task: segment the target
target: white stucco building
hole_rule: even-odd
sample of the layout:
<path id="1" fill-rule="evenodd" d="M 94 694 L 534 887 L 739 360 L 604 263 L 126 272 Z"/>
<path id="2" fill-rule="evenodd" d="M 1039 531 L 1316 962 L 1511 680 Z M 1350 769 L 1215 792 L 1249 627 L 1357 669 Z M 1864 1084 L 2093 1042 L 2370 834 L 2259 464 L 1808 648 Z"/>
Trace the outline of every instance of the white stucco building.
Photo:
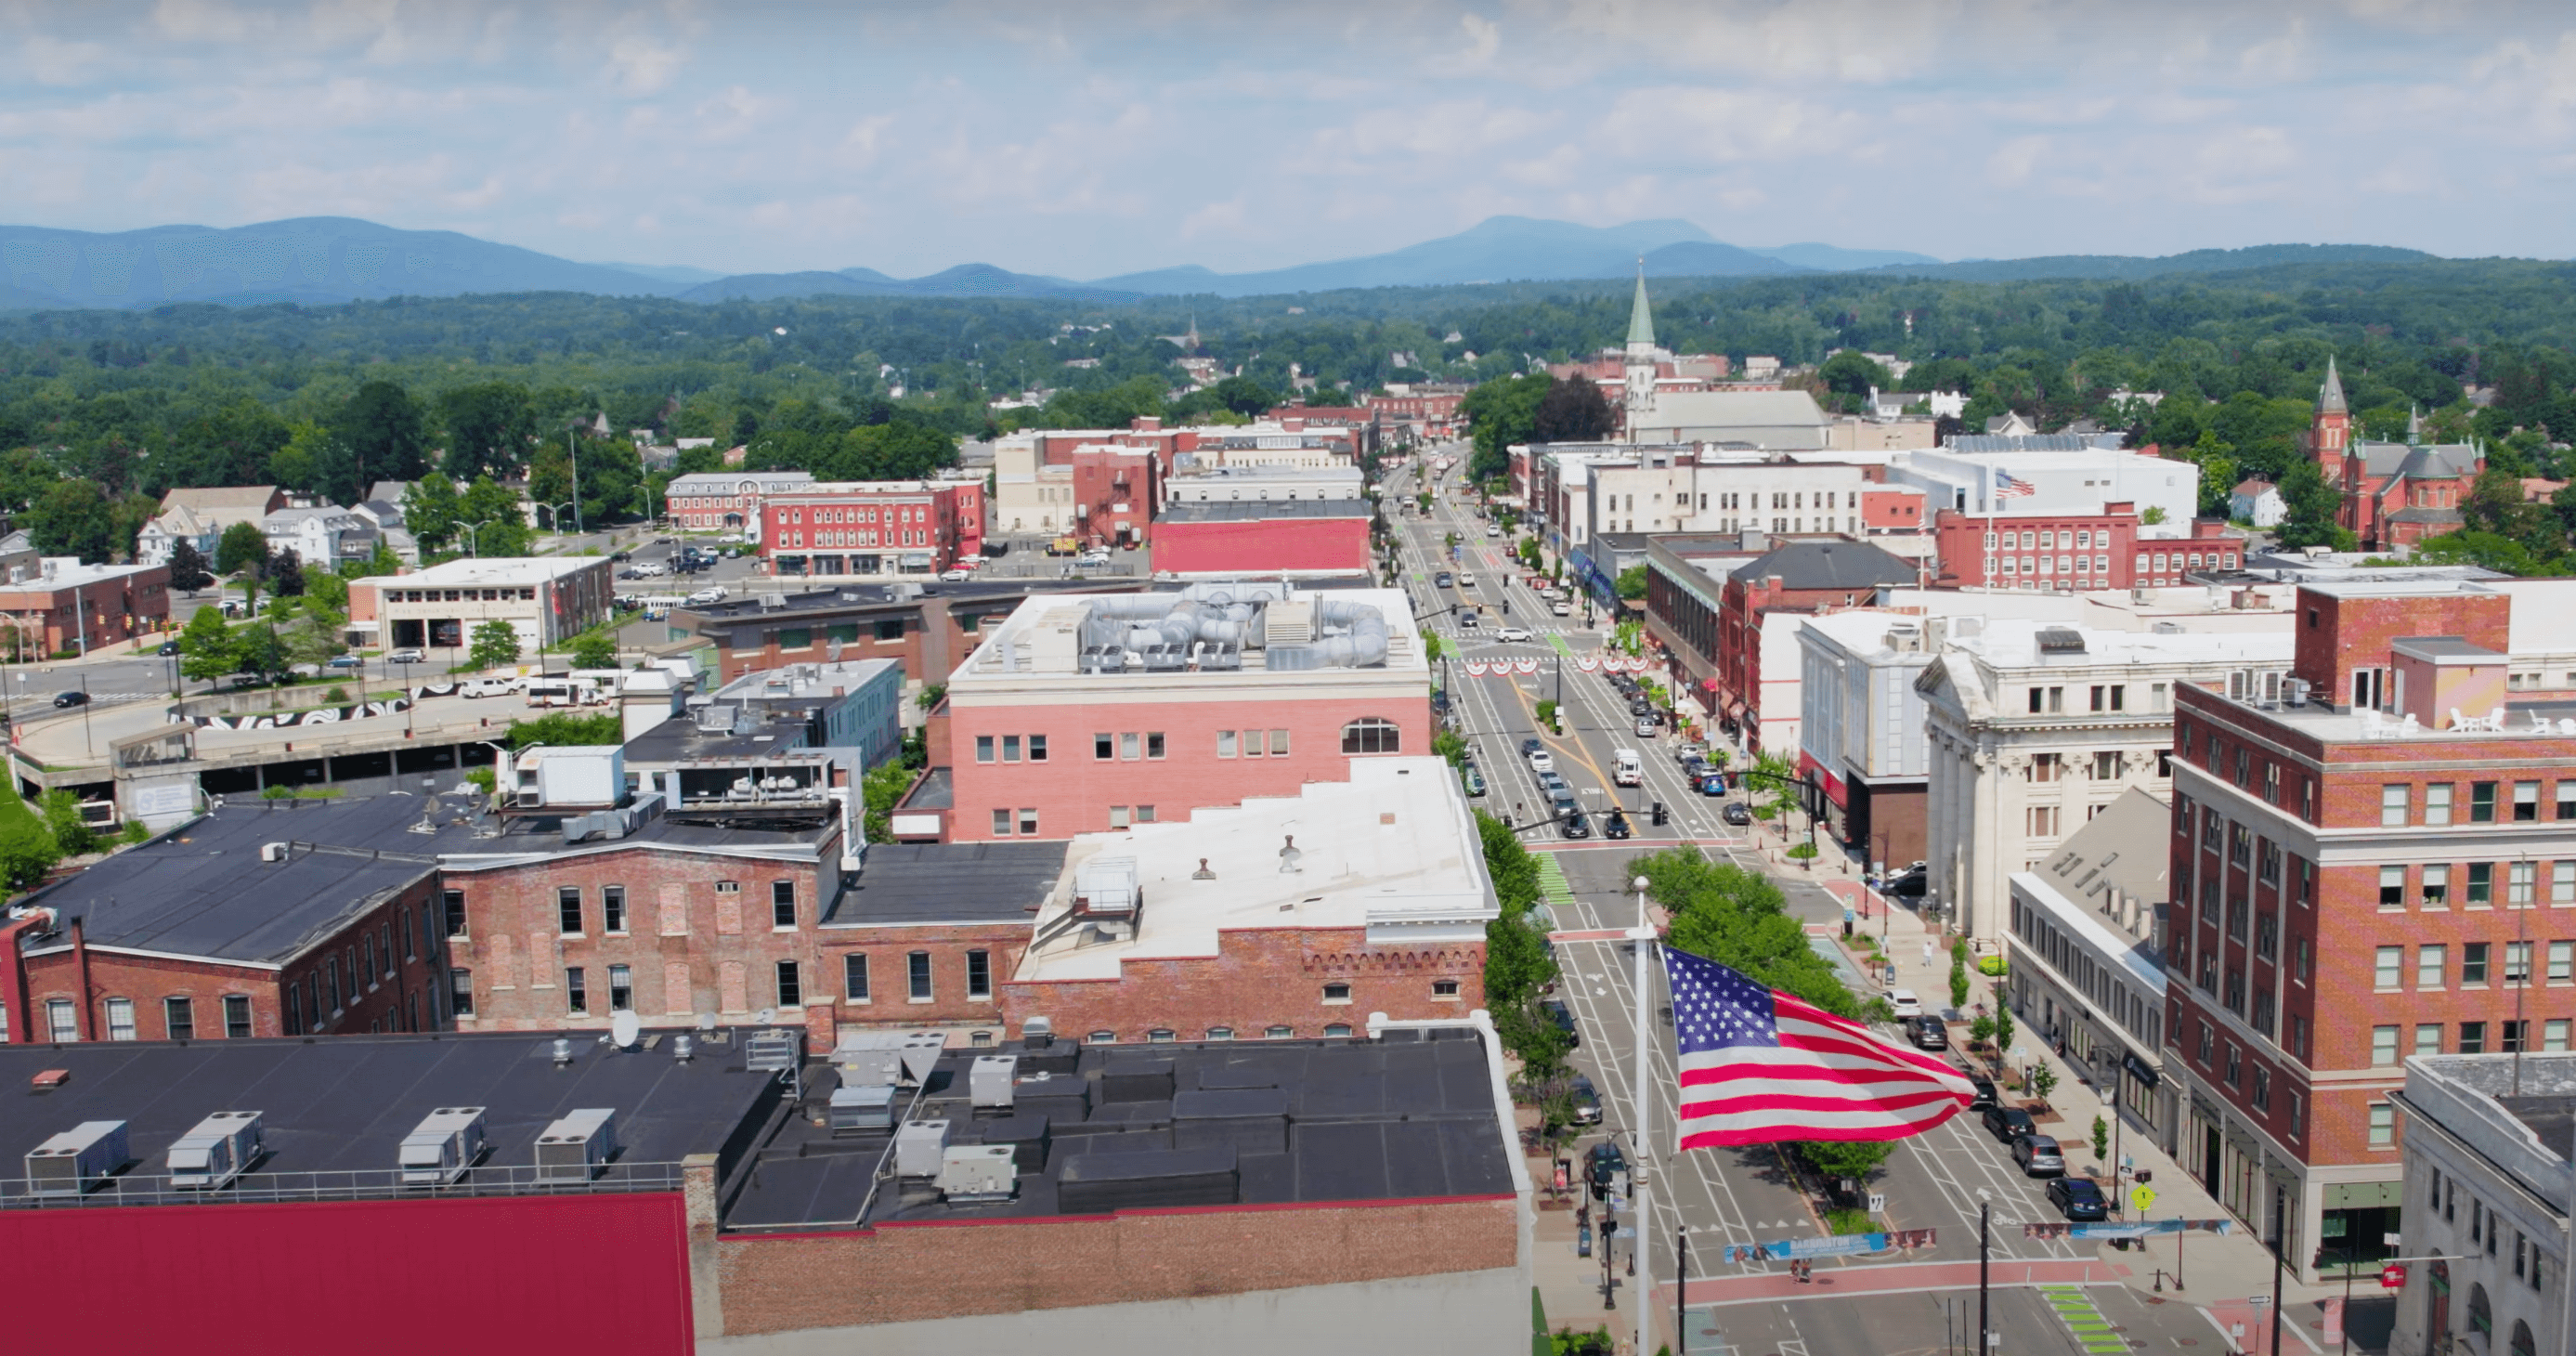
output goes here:
<path id="1" fill-rule="evenodd" d="M 2287 667 L 2294 647 L 2287 614 L 2263 614 L 2278 618 L 2272 629 L 2259 633 L 2114 632 L 2012 619 L 1953 618 L 1947 645 L 1916 682 L 1927 701 L 1927 897 L 1950 909 L 1968 935 L 1991 947 L 2007 925 L 2007 876 L 2034 869 L 2090 818 L 2134 786 L 2169 801 L 2174 687 L 2182 681 L 2222 681 L 2234 669 Z"/>

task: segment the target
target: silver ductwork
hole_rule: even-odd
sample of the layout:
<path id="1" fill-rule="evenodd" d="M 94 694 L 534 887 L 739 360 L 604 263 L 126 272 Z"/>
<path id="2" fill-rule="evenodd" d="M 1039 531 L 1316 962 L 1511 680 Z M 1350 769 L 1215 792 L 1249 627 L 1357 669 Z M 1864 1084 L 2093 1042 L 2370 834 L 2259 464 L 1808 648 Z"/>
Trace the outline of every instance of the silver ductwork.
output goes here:
<path id="1" fill-rule="evenodd" d="M 1119 596 L 1092 600 L 1080 628 L 1080 667 L 1087 672 L 1188 669 L 1241 669 L 1246 649 L 1266 649 L 1268 668 L 1285 670 L 1372 666 L 1384 663 L 1390 650 L 1390 628 L 1380 608 L 1362 602 L 1297 597 L 1291 588 L 1266 582 L 1196 585 L 1181 594 Z M 1300 619 L 1283 635 L 1270 624 L 1284 624 L 1273 608 L 1293 608 Z"/>

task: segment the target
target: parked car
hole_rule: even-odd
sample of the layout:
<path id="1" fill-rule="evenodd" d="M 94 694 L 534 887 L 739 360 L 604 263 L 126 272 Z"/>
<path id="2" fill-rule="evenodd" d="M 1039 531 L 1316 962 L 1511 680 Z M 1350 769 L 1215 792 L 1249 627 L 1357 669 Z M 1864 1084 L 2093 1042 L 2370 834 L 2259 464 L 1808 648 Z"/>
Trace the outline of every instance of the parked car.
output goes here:
<path id="1" fill-rule="evenodd" d="M 402 648 L 390 652 L 386 657 L 387 664 L 417 664 L 427 662 L 425 653 L 417 648 Z"/>
<path id="2" fill-rule="evenodd" d="M 1656 737 L 1660 730 L 1659 722 L 1651 717 L 1639 717 L 1635 723 L 1635 732 L 1639 737 L 1650 739 Z"/>
<path id="3" fill-rule="evenodd" d="M 1911 871 L 1900 875 L 1881 886 L 1880 893 L 1892 898 L 1922 898 L 1926 892 L 1929 875 L 1920 871 Z"/>
<path id="4" fill-rule="evenodd" d="M 333 657 L 327 661 L 328 667 L 336 669 L 354 669 L 363 668 L 364 659 L 357 655 L 344 653 Z"/>
<path id="5" fill-rule="evenodd" d="M 1577 807 L 1564 810 L 1560 822 L 1560 831 L 1563 838 L 1570 840 L 1588 839 L 1592 837 L 1592 831 L 1586 816 Z"/>
<path id="6" fill-rule="evenodd" d="M 2009 1144 L 2024 1136 L 2035 1133 L 2035 1125 L 2026 1111 L 1992 1104 L 1985 1109 L 1981 1118 L 1983 1126 L 2000 1141 Z"/>
<path id="7" fill-rule="evenodd" d="M 727 590 L 719 586 L 711 586 L 688 594 L 687 603 L 692 606 L 705 606 L 723 601 L 727 595 Z"/>
<path id="8" fill-rule="evenodd" d="M 1945 1023 L 1936 1015 L 1923 1014 L 1906 1020 L 1905 1026 L 1912 1043 L 1919 1048 L 1930 1050 L 1946 1050 L 1948 1046 Z"/>
<path id="9" fill-rule="evenodd" d="M 1743 827 L 1749 826 L 1753 820 L 1749 811 L 1741 802 L 1729 802 L 1721 811 L 1720 815 L 1722 822 L 1730 826 Z"/>
<path id="10" fill-rule="evenodd" d="M 1534 736 L 1524 738 L 1519 745 L 1519 752 L 1526 758 L 1541 752 L 1545 747 L 1542 739 Z"/>
<path id="11" fill-rule="evenodd" d="M 74 690 L 59 693 L 54 697 L 52 705 L 56 708 L 68 708 L 84 706 L 90 703 L 91 697 L 87 692 Z"/>
<path id="12" fill-rule="evenodd" d="M 1596 1089 L 1588 1078 L 1577 1075 L 1572 1081 L 1569 1097 L 1573 1104 L 1574 1120 L 1577 1124 L 1600 1124 L 1603 1118 L 1602 1103 Z"/>
<path id="13" fill-rule="evenodd" d="M 458 695 L 468 698 L 478 698 L 509 695 L 518 690 L 518 684 L 512 680 L 502 679 L 477 679 L 459 683 Z"/>
<path id="14" fill-rule="evenodd" d="M 1923 1015 L 1923 1009 L 1917 995 L 1909 989 L 1900 987 L 1891 990 L 1888 996 L 1890 1004 L 1897 1018 L 1902 1021 Z"/>
<path id="15" fill-rule="evenodd" d="M 1973 1091 L 1967 1109 L 1980 1111 L 1998 1106 L 1999 1094 L 1995 1085 L 1990 1079 L 1972 1075 L 1970 1079 Z"/>
<path id="16" fill-rule="evenodd" d="M 2045 1192 L 2046 1199 L 2070 1222 L 2101 1221 L 2107 1219 L 2107 1203 L 2098 1186 L 2089 1179 L 2061 1175 L 2049 1182 Z"/>
<path id="17" fill-rule="evenodd" d="M 1710 797 L 1726 795 L 1728 787 L 1722 774 L 1712 770 L 1701 775 L 1697 781 L 1697 790 L 1701 795 Z"/>
<path id="18" fill-rule="evenodd" d="M 1586 1156 L 1586 1181 L 1596 1199 L 1606 1198 L 1615 1188 L 1624 1184 L 1629 1171 L 1624 1155 L 1616 1143 L 1606 1141 L 1591 1147 Z"/>
<path id="19" fill-rule="evenodd" d="M 1562 775 L 1550 770 L 1542 769 L 1536 773 L 1536 781 L 1553 797 L 1559 793 L 1570 792 L 1569 784 Z"/>
<path id="20" fill-rule="evenodd" d="M 1569 1048 L 1580 1047 L 1580 1034 L 1574 1017 L 1565 1001 L 1560 999 L 1548 999 L 1541 1002 L 1542 1010 L 1553 1023 L 1568 1036 Z"/>
<path id="21" fill-rule="evenodd" d="M 942 582 L 961 582 L 972 578 L 972 572 L 962 568 L 952 568 L 943 572 L 938 576 Z"/>
<path id="22" fill-rule="evenodd" d="M 175 639 L 161 643 L 155 651 L 156 655 L 165 657 L 180 654 L 182 650 L 181 642 Z"/>
<path id="23" fill-rule="evenodd" d="M 2034 1134 L 2024 1134 L 2013 1143 L 2013 1158 L 2027 1176 L 2062 1176 L 2065 1171 L 2065 1163 L 2059 1145 L 2053 1137 Z"/>
<path id="24" fill-rule="evenodd" d="M 1706 760 L 1707 750 L 1702 744 L 1695 742 L 1684 742 L 1673 745 L 1671 751 L 1676 762 L 1686 762 L 1693 759 Z"/>
<path id="25" fill-rule="evenodd" d="M 1463 788 L 1469 797 L 1481 797 L 1486 795 L 1488 791 L 1487 784 L 1479 769 L 1474 764 L 1467 764 L 1461 768 L 1460 774 Z"/>
<path id="26" fill-rule="evenodd" d="M 1559 617 L 1570 616 L 1572 610 L 1569 602 L 1559 601 L 1551 605 L 1552 614 Z"/>

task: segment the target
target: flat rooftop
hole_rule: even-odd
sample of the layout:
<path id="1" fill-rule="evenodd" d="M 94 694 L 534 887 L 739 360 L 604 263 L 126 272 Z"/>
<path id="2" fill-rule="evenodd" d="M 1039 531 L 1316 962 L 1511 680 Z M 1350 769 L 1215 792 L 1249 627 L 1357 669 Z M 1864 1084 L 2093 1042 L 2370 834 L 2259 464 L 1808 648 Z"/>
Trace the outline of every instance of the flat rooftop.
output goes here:
<path id="1" fill-rule="evenodd" d="M 381 588 L 448 588 L 509 586 L 528 586 L 562 578 L 608 564 L 605 556 L 586 557 L 470 557 L 395 576 L 380 576 L 367 581 Z"/>
<path id="2" fill-rule="evenodd" d="M 928 596 L 958 604 L 982 601 L 1013 601 L 1034 594 L 1096 593 L 1115 586 L 1105 581 L 1069 581 L 1047 578 L 996 578 L 948 582 L 919 581 L 896 584 L 851 583 L 809 588 L 802 591 L 772 595 L 743 595 L 712 604 L 687 606 L 678 610 L 702 620 L 727 622 L 787 620 L 808 616 L 846 613 L 861 608 L 911 605 Z"/>
<path id="3" fill-rule="evenodd" d="M 1408 756 L 1354 759 L 1349 782 L 1308 782 L 1295 797 L 1252 798 L 1236 806 L 1197 809 L 1187 821 L 1167 821 L 1073 838 L 1060 881 L 1037 919 L 1041 934 L 1071 910 L 1074 884 L 1086 864 L 1129 858 L 1144 900 L 1132 938 L 1099 941 L 1090 927 L 1076 927 L 1025 953 L 1015 977 L 1026 982 L 1118 978 L 1126 960 L 1216 956 L 1223 930 L 1288 928 L 1366 928 L 1371 940 L 1483 938 L 1484 924 L 1498 912 L 1483 867 L 1482 842 L 1455 778 L 1440 757 Z"/>
<path id="4" fill-rule="evenodd" d="M 911 1121 L 946 1120 L 951 1144 L 1013 1144 L 1021 1165 L 1014 1199 L 978 1204 L 945 1201 L 924 1179 L 890 1179 L 866 1211 L 866 1224 L 1039 1218 L 1153 1206 L 1250 1207 L 1336 1202 L 1511 1195 L 1516 1188 L 1484 1041 L 1462 1026 L 1431 1033 L 1399 1030 L 1383 1041 L 1274 1041 L 1110 1046 L 962 1049 L 942 1055 Z M 886 1131 L 835 1134 L 794 1116 L 765 1147 L 724 1217 L 727 1229 L 846 1227 L 858 1221 L 890 1139 Z M 966 1094 L 972 1060 L 993 1053 L 1020 1057 L 1012 1115 L 975 1111 Z"/>
<path id="5" fill-rule="evenodd" d="M 1286 684 L 1427 682 L 1428 667 L 1408 594 L 1397 588 L 1337 586 L 1340 581 L 1296 583 L 1241 573 L 1141 595 L 1100 592 L 1032 594 L 998 625 L 984 625 L 974 650 L 950 677 L 950 702 L 1020 700 L 1024 687 L 1057 688 L 1069 680 L 1087 683 L 1091 691 L 1116 690 L 1151 693 L 1161 687 L 1235 682 L 1276 692 Z"/>
<path id="6" fill-rule="evenodd" d="M 614 1108 L 618 1151 L 591 1190 L 670 1190 L 676 1182 L 676 1164 L 689 1154 L 718 1153 L 726 1167 L 746 1153 L 782 1092 L 774 1075 L 745 1071 L 738 1031 L 685 1063 L 675 1059 L 667 1034 L 634 1051 L 620 1051 L 587 1033 L 570 1037 L 570 1062 L 557 1064 L 552 1034 L 332 1036 L 323 1038 L 0 1046 L 0 1208 L 27 1204 L 19 1163 L 44 1140 L 88 1120 L 124 1121 L 130 1165 L 84 1200 L 98 1206 L 204 1202 L 209 1192 L 170 1192 L 165 1158 L 171 1145 L 213 1111 L 260 1111 L 264 1157 L 215 1200 L 282 1200 L 428 1194 L 399 1186 L 395 1173 L 399 1143 L 431 1112 L 446 1107 L 483 1106 L 489 1153 L 450 1193 L 499 1194 L 565 1190 L 533 1182 L 534 1140 L 552 1121 L 579 1108 Z M 35 1075 L 58 1068 L 69 1075 L 58 1087 L 36 1089 Z"/>
<path id="7" fill-rule="evenodd" d="M 2277 614 L 2277 629 L 2258 633 L 2113 631 L 2024 618 L 1991 618 L 1978 636 L 1951 636 L 1950 643 L 1974 653 L 1994 668 L 2020 668 L 2042 666 L 2167 665 L 2204 663 L 2289 664 L 2295 643 L 2287 614 Z M 2060 649 L 2065 634 L 2079 640 L 2081 649 Z M 2042 652 L 2042 632 L 2052 634 L 2052 647 Z"/>
<path id="8" fill-rule="evenodd" d="M 0 593 L 39 593 L 88 585 L 123 578 L 162 567 L 142 564 L 85 564 L 75 556 L 42 557 L 42 573 L 19 582 L 0 582 Z"/>
<path id="9" fill-rule="evenodd" d="M 821 922 L 824 928 L 973 923 L 1032 924 L 1061 874 L 1069 845 L 1062 841 L 931 844 L 879 843 L 870 845 L 854 887 L 845 891 Z"/>

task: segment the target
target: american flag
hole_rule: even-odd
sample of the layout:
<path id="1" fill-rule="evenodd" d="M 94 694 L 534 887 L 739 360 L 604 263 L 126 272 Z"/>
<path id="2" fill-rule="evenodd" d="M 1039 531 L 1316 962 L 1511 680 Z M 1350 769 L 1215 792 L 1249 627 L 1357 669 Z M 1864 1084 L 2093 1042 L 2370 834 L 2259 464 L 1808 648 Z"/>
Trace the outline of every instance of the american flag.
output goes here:
<path id="1" fill-rule="evenodd" d="M 1834 1016 L 1794 996 L 1766 989 L 1738 972 L 1697 955 L 1664 948 L 1679 1047 L 1679 1146 L 1685 1149 L 1796 1140 L 1885 1142 L 1928 1131 L 1962 1110 L 1974 1095 L 1969 1079 L 1945 1063 L 1886 1040 L 1858 1023 Z"/>
<path id="2" fill-rule="evenodd" d="M 1997 498 L 2008 498 L 2027 497 L 2035 493 L 2035 487 L 2029 482 L 2018 479 L 2005 472 L 1998 470 L 1996 474 L 1997 480 L 1994 493 Z"/>

